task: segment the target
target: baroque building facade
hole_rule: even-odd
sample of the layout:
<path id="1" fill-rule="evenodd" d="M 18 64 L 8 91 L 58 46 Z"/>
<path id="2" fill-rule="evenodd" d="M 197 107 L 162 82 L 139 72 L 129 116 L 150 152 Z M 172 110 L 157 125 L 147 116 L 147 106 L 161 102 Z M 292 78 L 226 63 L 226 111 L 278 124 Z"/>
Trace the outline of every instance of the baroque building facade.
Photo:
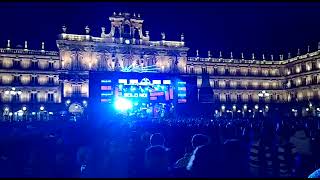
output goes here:
<path id="1" fill-rule="evenodd" d="M 101 27 L 101 35 L 97 37 L 90 35 L 90 27 L 85 27 L 85 35 L 80 35 L 67 32 L 67 27 L 63 26 L 62 31 L 57 41 L 58 51 L 46 51 L 42 42 L 40 50 L 29 50 L 27 42 L 23 46 L 12 48 L 9 40 L 6 48 L 0 49 L 0 83 L 1 101 L 0 108 L 3 121 L 26 120 L 34 118 L 45 119 L 60 111 L 68 111 L 74 113 L 85 111 L 89 96 L 89 71 L 110 71 L 170 73 L 177 73 L 197 77 L 198 97 L 200 102 L 213 105 L 210 110 L 220 114 L 226 112 L 237 112 L 241 113 L 259 111 L 268 111 L 269 105 L 279 105 L 288 104 L 288 111 L 300 115 L 313 114 L 320 110 L 317 103 L 320 97 L 320 51 L 311 52 L 291 58 L 285 59 L 281 55 L 279 60 L 274 60 L 272 56 L 268 61 L 263 54 L 262 59 L 257 59 L 254 55 L 249 59 L 245 59 L 242 54 L 240 59 L 233 58 L 232 52 L 229 58 L 223 58 L 221 51 L 219 57 L 212 57 L 209 51 L 207 58 L 199 57 L 198 50 L 196 57 L 188 57 L 189 48 L 185 45 L 183 33 L 178 41 L 166 41 L 165 32 L 161 34 L 162 38 L 158 41 L 151 41 L 148 31 L 143 32 L 143 19 L 138 15 L 126 13 L 114 13 L 109 19 L 111 23 L 111 27 L 108 33 L 105 27 Z"/>

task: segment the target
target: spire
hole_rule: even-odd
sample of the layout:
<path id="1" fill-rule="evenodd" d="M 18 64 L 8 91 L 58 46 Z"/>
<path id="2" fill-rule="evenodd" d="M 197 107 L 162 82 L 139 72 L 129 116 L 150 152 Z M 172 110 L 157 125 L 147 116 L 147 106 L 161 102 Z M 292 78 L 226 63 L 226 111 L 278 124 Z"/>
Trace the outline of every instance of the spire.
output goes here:
<path id="1" fill-rule="evenodd" d="M 66 33 L 67 28 L 64 24 L 62 27 L 62 32 L 65 33 Z"/>
<path id="2" fill-rule="evenodd" d="M 291 57 L 291 53 L 288 53 L 288 59 L 292 58 Z"/>
<path id="3" fill-rule="evenodd" d="M 102 38 L 106 37 L 105 31 L 105 27 L 101 27 L 101 32 L 102 30 L 101 35 Z"/>
<path id="4" fill-rule="evenodd" d="M 318 42 L 318 50 L 320 50 L 320 42 Z"/>
<path id="5" fill-rule="evenodd" d="M 255 56 L 253 52 L 252 54 L 252 60 L 256 59 L 255 58 Z"/>
<path id="6" fill-rule="evenodd" d="M 119 13 L 120 17 L 122 15 L 120 11 Z"/>
<path id="7" fill-rule="evenodd" d="M 242 51 L 241 54 L 241 58 L 244 59 L 244 55 Z"/>
<path id="8" fill-rule="evenodd" d="M 209 49 L 208 53 L 208 57 L 211 58 L 211 53 Z"/>
<path id="9" fill-rule="evenodd" d="M 281 61 L 282 59 L 283 61 L 283 55 L 279 55 Z"/>
<path id="10" fill-rule="evenodd" d="M 163 40 L 165 40 L 165 33 L 163 32 L 161 33 L 162 39 Z"/>
<path id="11" fill-rule="evenodd" d="M 45 45 L 43 41 L 41 44 L 41 51 L 45 51 L 44 50 Z"/>
<path id="12" fill-rule="evenodd" d="M 136 17 L 136 14 L 134 12 L 133 17 Z"/>
<path id="13" fill-rule="evenodd" d="M 233 53 L 231 52 L 230 54 L 230 58 L 233 59 Z"/>
<path id="14" fill-rule="evenodd" d="M 10 40 L 7 40 L 7 49 L 10 49 Z"/>
<path id="15" fill-rule="evenodd" d="M 146 35 L 146 37 L 149 37 L 149 31 L 145 31 Z"/>
<path id="16" fill-rule="evenodd" d="M 113 12 L 113 16 L 116 16 L 116 12 Z"/>
<path id="17" fill-rule="evenodd" d="M 300 49 L 299 48 L 297 54 L 299 57 L 300 53 Z"/>
<path id="18" fill-rule="evenodd" d="M 220 51 L 219 53 L 219 57 L 222 58 L 222 52 Z"/>
<path id="19" fill-rule="evenodd" d="M 140 18 L 140 14 L 138 14 L 138 18 Z"/>
<path id="20" fill-rule="evenodd" d="M 310 46 L 308 45 L 307 50 L 308 54 L 310 51 Z"/>
<path id="21" fill-rule="evenodd" d="M 88 34 L 90 33 L 90 29 L 88 25 L 85 27 L 85 31 L 87 35 Z"/>
<path id="22" fill-rule="evenodd" d="M 262 59 L 265 60 L 265 56 L 266 55 L 262 54 Z"/>
<path id="23" fill-rule="evenodd" d="M 199 50 L 196 50 L 196 56 L 199 57 Z"/>
<path id="24" fill-rule="evenodd" d="M 184 39 L 184 34 L 182 32 L 181 36 L 181 40 L 183 43 Z"/>
<path id="25" fill-rule="evenodd" d="M 27 50 L 28 48 L 28 44 L 26 40 L 24 44 L 24 49 Z"/>
<path id="26" fill-rule="evenodd" d="M 271 55 L 271 59 L 273 62 L 274 58 L 273 54 L 271 54 Z"/>

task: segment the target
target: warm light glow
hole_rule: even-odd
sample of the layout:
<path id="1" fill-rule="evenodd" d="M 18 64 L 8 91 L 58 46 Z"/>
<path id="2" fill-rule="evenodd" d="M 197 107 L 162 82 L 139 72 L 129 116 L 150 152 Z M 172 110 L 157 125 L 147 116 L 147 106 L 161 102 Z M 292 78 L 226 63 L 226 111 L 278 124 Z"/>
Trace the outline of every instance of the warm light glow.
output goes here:
<path id="1" fill-rule="evenodd" d="M 296 73 L 300 73 L 301 69 L 300 65 L 299 67 L 298 65 L 296 68 Z"/>
<path id="2" fill-rule="evenodd" d="M 236 105 L 233 105 L 233 110 L 236 110 Z"/>
<path id="3" fill-rule="evenodd" d="M 243 106 L 244 110 L 247 110 L 247 105 L 245 105 Z"/>
<path id="4" fill-rule="evenodd" d="M 306 64 L 306 70 L 309 71 L 311 70 L 311 66 L 308 64 Z"/>
<path id="5" fill-rule="evenodd" d="M 23 114 L 24 114 L 22 110 L 19 110 L 17 114 L 19 116 L 23 116 Z"/>
<path id="6" fill-rule="evenodd" d="M 44 106 L 41 106 L 40 109 L 40 111 L 43 111 L 45 109 Z"/>
<path id="7" fill-rule="evenodd" d="M 260 106 L 256 105 L 253 107 L 257 110 L 259 107 Z"/>
<path id="8" fill-rule="evenodd" d="M 49 79 L 48 78 L 47 76 L 43 75 L 39 75 L 38 79 L 38 83 L 41 85 L 43 85 L 47 84 Z"/>
<path id="9" fill-rule="evenodd" d="M 25 111 L 27 110 L 27 107 L 23 106 L 25 107 L 22 107 L 22 110 Z"/>

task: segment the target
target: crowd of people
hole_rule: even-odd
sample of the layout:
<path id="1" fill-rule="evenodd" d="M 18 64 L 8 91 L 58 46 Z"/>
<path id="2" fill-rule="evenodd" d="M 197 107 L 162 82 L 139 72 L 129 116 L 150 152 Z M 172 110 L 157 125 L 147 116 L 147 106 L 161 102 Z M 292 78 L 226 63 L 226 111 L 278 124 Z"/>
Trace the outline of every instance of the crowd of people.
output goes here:
<path id="1" fill-rule="evenodd" d="M 319 152 L 320 148 L 319 134 L 320 130 L 317 125 L 318 119 L 306 119 L 302 120 L 263 118 L 237 119 L 213 118 L 189 118 L 143 119 L 126 118 L 109 118 L 103 125 L 94 126 L 89 119 L 83 119 L 76 122 L 72 121 L 58 120 L 46 122 L 27 122 L 0 126 L 0 140 L 2 145 L 0 149 L 0 177 L 7 177 L 309 177 L 317 176 L 318 172 L 309 175 L 319 168 L 320 162 Z"/>

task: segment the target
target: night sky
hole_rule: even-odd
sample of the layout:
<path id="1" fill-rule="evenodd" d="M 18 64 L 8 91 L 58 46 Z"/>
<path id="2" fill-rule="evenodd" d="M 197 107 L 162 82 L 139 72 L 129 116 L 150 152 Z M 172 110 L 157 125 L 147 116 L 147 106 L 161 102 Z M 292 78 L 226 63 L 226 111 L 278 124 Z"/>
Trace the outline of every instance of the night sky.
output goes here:
<path id="1" fill-rule="evenodd" d="M 91 3 L 61 3 L 19 3 L 14 3 L 0 3 L 1 28 L 0 33 L 0 46 L 5 48 L 7 39 L 12 40 L 12 46 L 22 45 L 26 39 L 29 44 L 29 49 L 40 49 L 42 40 L 46 42 L 46 49 L 57 50 L 55 42 L 63 24 L 67 25 L 69 33 L 85 34 L 84 26 L 89 25 L 94 36 L 100 36 L 102 26 L 106 27 L 106 32 L 109 32 L 110 24 L 108 18 L 114 12 L 140 13 L 144 23 L 143 32 L 149 29 L 151 40 L 160 40 L 162 32 L 166 32 L 166 40 L 180 40 L 180 34 L 184 32 L 187 45 L 190 49 L 189 54 L 193 56 L 198 48 L 201 56 L 207 56 L 207 51 L 211 50 L 212 56 L 218 56 L 220 50 L 225 57 L 229 57 L 232 50 L 234 57 L 239 57 L 242 51 L 248 59 L 254 52 L 259 59 L 264 52 L 269 58 L 272 53 L 278 58 L 278 54 L 284 54 L 287 58 L 287 53 L 296 54 L 299 47 L 302 54 L 307 51 L 307 45 L 311 46 L 310 50 L 315 50 L 320 39 L 320 3 L 230 3 L 190 3 L 163 3 L 157 2 L 151 3 L 124 3 L 99 2 Z"/>

